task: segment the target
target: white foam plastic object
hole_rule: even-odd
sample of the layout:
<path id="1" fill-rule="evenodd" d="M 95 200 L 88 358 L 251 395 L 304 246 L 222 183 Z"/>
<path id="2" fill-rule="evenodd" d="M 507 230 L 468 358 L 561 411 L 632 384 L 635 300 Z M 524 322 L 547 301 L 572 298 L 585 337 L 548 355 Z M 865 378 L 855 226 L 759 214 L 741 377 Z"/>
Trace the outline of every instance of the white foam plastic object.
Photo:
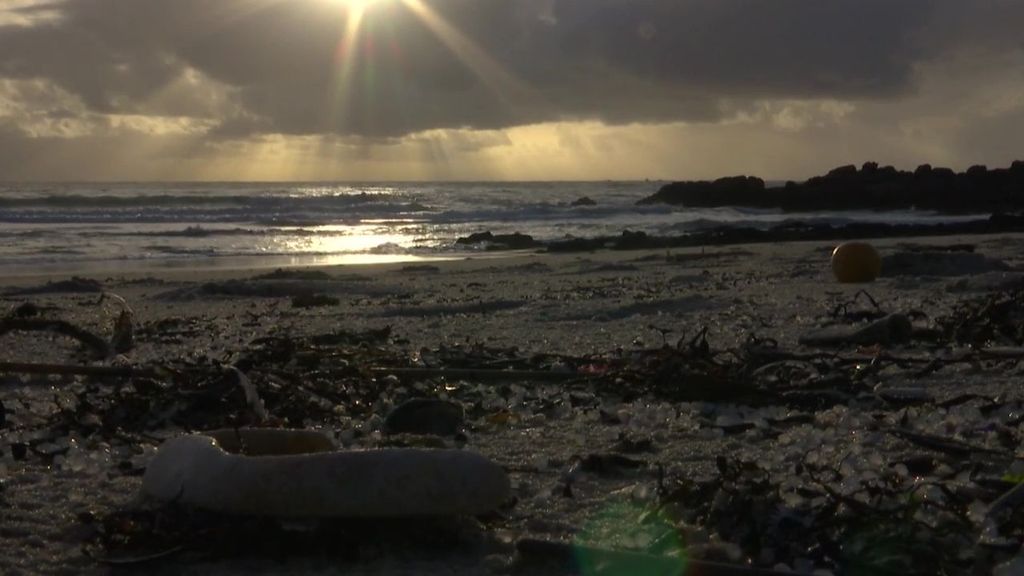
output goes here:
<path id="1" fill-rule="evenodd" d="M 148 466 L 143 481 L 143 492 L 153 498 L 223 513 L 283 517 L 377 517 L 478 515 L 495 509 L 510 497 L 510 482 L 503 468 L 478 453 L 456 450 L 393 449 L 337 451 L 329 437 L 313 431 L 260 429 L 231 429 L 181 437 L 165 442 Z"/>

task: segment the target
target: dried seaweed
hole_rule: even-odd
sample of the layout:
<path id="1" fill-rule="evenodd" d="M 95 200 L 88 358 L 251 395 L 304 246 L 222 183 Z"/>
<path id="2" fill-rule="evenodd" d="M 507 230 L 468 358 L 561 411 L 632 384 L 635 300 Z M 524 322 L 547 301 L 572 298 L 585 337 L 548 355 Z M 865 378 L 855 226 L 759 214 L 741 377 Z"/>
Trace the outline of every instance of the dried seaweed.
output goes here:
<path id="1" fill-rule="evenodd" d="M 712 573 L 758 574 L 778 562 L 797 567 L 800 562 L 846 574 L 957 574 L 992 565 L 1009 554 L 998 539 L 979 546 L 978 503 L 990 509 L 988 521 L 1001 538 L 1019 541 L 1024 531 L 1018 487 L 985 481 L 1003 475 L 1014 455 L 1004 447 L 1019 441 L 1016 429 L 992 428 L 1007 440 L 938 436 L 910 428 L 904 405 L 922 405 L 926 410 L 976 406 L 984 413 L 1013 408 L 1008 400 L 967 396 L 944 400 L 876 387 L 885 370 L 903 370 L 911 374 L 984 358 L 1013 362 L 1024 356 L 996 346 L 1023 346 L 1024 295 L 1005 293 L 962 303 L 949 317 L 935 319 L 938 336 L 929 347 L 969 344 L 976 349 L 935 359 L 929 350 L 915 356 L 913 340 L 896 354 L 881 346 L 842 351 L 786 350 L 773 339 L 753 335 L 732 350 L 715 347 L 706 329 L 661 328 L 662 346 L 571 356 L 486 346 L 478 343 L 409 350 L 389 328 L 364 332 L 339 331 L 308 336 L 276 335 L 256 339 L 214 361 L 206 358 L 165 358 L 159 366 L 52 366 L 0 364 L 0 370 L 79 374 L 72 402 L 59 407 L 45 424 L 52 433 L 141 442 L 166 429 L 199 430 L 246 425 L 279 426 L 335 426 L 340 419 L 364 420 L 380 415 L 380 408 L 419 398 L 450 398 L 465 407 L 467 421 L 502 422 L 516 416 L 485 401 L 484 395 L 518 399 L 535 415 L 586 409 L 607 427 L 621 424 L 615 413 L 602 412 L 603 401 L 640 399 L 669 402 L 727 403 L 749 407 L 786 407 L 788 411 L 759 423 L 700 416 L 699 426 L 740 439 L 749 432 L 773 438 L 814 421 L 818 411 L 846 403 L 876 414 L 871 429 L 900 450 L 871 479 L 858 478 L 845 467 L 804 460 L 782 475 L 757 461 L 722 456 L 713 478 L 659 478 L 656 502 L 636 512 L 638 525 L 654 513 L 670 519 L 678 536 L 695 525 L 734 547 L 760 568 L 710 562 L 692 550 Z M 326 523 L 295 533 L 270 520 L 228 518 L 172 507 L 115 511 L 97 520 L 90 554 L 111 565 L 143 563 L 182 554 L 219 557 L 237 554 L 335 554 L 358 558 L 372 531 L 365 523 Z M 593 453 L 577 459 L 575 470 L 595 478 L 643 478 L 660 465 L 653 440 L 623 433 L 608 453 Z M 198 319 L 169 319 L 142 325 L 134 336 L 143 340 L 193 335 L 202 329 Z M 883 307 L 865 292 L 870 308 L 861 311 L 858 301 L 832 311 L 833 320 L 862 321 L 883 312 Z M 17 447 L 17 457 L 56 459 L 60 452 L 34 439 Z M 659 549 L 616 549 L 594 542 L 587 544 L 596 554 L 658 556 Z M 896 478 L 896 468 L 931 478 L 912 487 Z M 3 326 L 12 331 L 29 319 L 7 318 Z M 128 461 L 119 473 L 138 474 L 141 470 Z M 407 438 L 386 439 L 396 445 L 420 445 Z M 464 541 L 454 536 L 443 543 L 455 547 Z M 528 545 L 519 547 L 522 555 L 534 554 Z M 544 394 L 545 387 L 558 388 L 559 394 Z M 921 496 L 931 489 L 942 498 Z M 241 372 L 249 385 L 238 386 Z M 668 335 L 683 334 L 673 344 Z M 567 479 L 566 496 L 574 490 Z"/>
<path id="2" fill-rule="evenodd" d="M 949 316 L 938 319 L 937 324 L 942 328 L 944 336 L 951 342 L 979 347 L 1004 346 L 1024 346 L 1024 290 L 1017 290 L 997 293 L 980 298 L 961 302 Z"/>

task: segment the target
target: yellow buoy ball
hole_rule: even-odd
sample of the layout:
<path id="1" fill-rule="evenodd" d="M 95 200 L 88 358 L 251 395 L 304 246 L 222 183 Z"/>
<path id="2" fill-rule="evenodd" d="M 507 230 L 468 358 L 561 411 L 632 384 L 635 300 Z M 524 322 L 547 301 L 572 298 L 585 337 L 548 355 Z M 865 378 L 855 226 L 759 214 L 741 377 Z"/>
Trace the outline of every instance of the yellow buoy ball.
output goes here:
<path id="1" fill-rule="evenodd" d="M 872 245 L 865 242 L 845 242 L 836 247 L 832 254 L 831 263 L 834 274 L 837 280 L 842 283 L 857 283 L 872 282 L 881 275 L 881 259 L 877 251 Z"/>

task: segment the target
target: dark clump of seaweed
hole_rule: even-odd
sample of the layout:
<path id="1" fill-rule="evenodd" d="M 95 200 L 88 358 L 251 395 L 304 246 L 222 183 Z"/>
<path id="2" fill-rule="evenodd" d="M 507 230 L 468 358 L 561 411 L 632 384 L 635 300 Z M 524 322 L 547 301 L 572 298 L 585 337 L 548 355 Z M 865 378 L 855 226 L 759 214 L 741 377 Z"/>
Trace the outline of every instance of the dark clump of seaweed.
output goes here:
<path id="1" fill-rule="evenodd" d="M 949 316 L 940 319 L 936 322 L 942 327 L 945 337 L 955 343 L 979 347 L 990 346 L 1024 346 L 1024 290 L 1019 289 L 989 295 L 977 299 L 960 302 Z"/>

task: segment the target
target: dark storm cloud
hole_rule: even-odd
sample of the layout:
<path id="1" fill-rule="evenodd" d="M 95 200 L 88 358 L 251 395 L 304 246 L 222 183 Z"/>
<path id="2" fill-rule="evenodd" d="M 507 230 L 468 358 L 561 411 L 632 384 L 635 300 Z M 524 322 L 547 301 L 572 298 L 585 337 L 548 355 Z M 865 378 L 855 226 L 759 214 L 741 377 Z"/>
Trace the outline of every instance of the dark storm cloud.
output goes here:
<path id="1" fill-rule="evenodd" d="M 318 134 L 333 133 L 388 137 L 434 128 L 493 128 L 564 119 L 594 119 L 612 123 L 719 119 L 722 100 L 777 98 L 885 99 L 913 91 L 915 65 L 959 51 L 998 50 L 1021 45 L 1012 22 L 1024 21 L 1023 2 L 982 3 L 942 0 L 425 0 L 428 5 L 491 59 L 468 56 L 470 66 L 413 13 L 396 0 L 380 0 L 369 12 L 347 85 L 341 85 L 339 44 L 345 25 L 342 9 L 326 0 L 69 0 L 42 6 L 59 8 L 62 17 L 35 25 L 0 27 L 0 77 L 46 79 L 82 100 L 92 112 L 217 117 L 224 137 L 256 133 Z M 228 96 L 227 102 L 204 103 L 199 98 L 159 99 L 160 92 L 190 70 L 219 85 Z"/>

